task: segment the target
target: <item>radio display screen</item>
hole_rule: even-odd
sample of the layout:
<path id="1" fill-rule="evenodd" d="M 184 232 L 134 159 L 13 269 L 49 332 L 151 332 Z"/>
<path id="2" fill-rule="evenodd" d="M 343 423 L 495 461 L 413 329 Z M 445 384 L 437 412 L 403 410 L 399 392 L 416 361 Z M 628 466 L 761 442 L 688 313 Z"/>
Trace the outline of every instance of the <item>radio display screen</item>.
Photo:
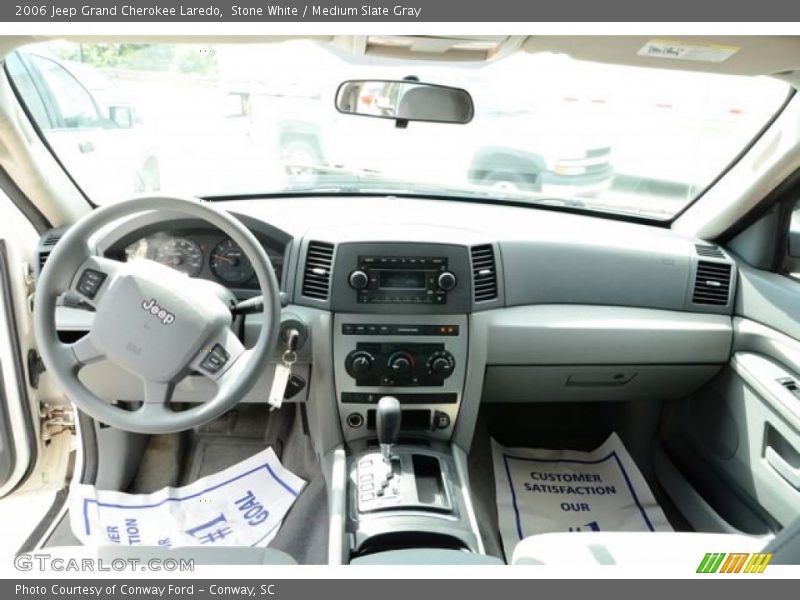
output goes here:
<path id="1" fill-rule="evenodd" d="M 382 289 L 418 289 L 422 290 L 426 289 L 426 272 L 424 271 L 383 270 L 379 272 L 379 287 Z"/>

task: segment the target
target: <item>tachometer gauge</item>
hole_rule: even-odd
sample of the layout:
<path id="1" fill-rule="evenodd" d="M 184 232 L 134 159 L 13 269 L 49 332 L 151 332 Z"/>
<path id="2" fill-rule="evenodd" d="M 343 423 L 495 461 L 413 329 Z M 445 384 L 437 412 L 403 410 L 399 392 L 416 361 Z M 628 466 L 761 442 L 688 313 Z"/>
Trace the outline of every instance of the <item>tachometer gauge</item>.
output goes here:
<path id="1" fill-rule="evenodd" d="M 192 277 L 199 275 L 203 265 L 203 252 L 200 246 L 195 242 L 187 238 L 173 237 L 162 241 L 156 246 L 153 256 L 153 260 L 160 263 L 171 267 Z"/>
<path id="2" fill-rule="evenodd" d="M 255 273 L 250 261 L 238 245 L 231 239 L 226 239 L 218 244 L 212 251 L 210 257 L 210 267 L 213 273 L 221 280 L 230 284 L 243 284 L 250 280 Z"/>

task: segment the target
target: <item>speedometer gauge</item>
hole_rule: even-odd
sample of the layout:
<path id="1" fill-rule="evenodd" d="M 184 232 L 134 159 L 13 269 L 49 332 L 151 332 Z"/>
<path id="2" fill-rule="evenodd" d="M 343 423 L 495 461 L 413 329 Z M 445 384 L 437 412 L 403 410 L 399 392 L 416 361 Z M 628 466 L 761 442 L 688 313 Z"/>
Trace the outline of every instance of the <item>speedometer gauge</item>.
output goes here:
<path id="1" fill-rule="evenodd" d="M 203 252 L 200 246 L 195 242 L 186 238 L 174 237 L 162 241 L 158 244 L 153 255 L 153 260 L 160 263 L 171 267 L 192 277 L 199 275 L 203 265 Z"/>
<path id="2" fill-rule="evenodd" d="M 210 257 L 210 267 L 213 273 L 221 280 L 230 284 L 241 284 L 245 283 L 253 277 L 254 271 L 250 261 L 239 246 L 231 239 L 226 239 L 218 244 L 212 251 Z"/>

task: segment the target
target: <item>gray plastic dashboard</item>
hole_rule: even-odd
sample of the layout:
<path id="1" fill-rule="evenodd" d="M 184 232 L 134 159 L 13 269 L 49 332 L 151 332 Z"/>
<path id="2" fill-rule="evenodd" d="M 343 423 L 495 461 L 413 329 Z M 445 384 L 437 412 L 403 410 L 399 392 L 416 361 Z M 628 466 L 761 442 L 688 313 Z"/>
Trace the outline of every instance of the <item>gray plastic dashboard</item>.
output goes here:
<path id="1" fill-rule="evenodd" d="M 403 251 L 423 244 L 429 252 L 439 246 L 442 252 L 458 257 L 462 271 L 469 268 L 465 261 L 470 248 L 489 243 L 495 250 L 499 297 L 487 302 L 457 303 L 457 312 L 470 312 L 509 306 L 565 304 L 622 306 L 701 313 L 732 314 L 733 292 L 724 304 L 713 305 L 692 303 L 692 292 L 699 262 L 732 265 L 730 289 L 735 290 L 737 282 L 735 263 L 723 250 L 718 257 L 699 255 L 696 246 L 704 241 L 678 235 L 666 228 L 535 208 L 435 200 L 349 197 L 341 198 L 297 198 L 218 202 L 219 206 L 239 215 L 252 229 L 286 247 L 283 286 L 292 303 L 336 310 L 351 310 L 355 307 L 348 301 L 347 275 L 352 259 L 347 250 L 354 244 L 374 243 L 385 251 Z M 334 246 L 333 284 L 327 301 L 302 295 L 302 268 L 309 241 L 326 242 Z M 100 252 L 153 227 L 157 223 L 169 227 L 171 215 L 149 213 L 99 233 L 95 244 Z M 403 306 L 391 306 L 385 310 L 403 312 Z M 465 280 L 458 289 L 459 299 L 464 293 Z"/>
<path id="2" fill-rule="evenodd" d="M 382 243 L 385 247 L 413 244 L 437 244 L 463 247 L 466 251 L 478 245 L 491 244 L 495 251 L 499 293 L 496 300 L 471 303 L 471 312 L 502 307 L 544 304 L 567 304 L 621 306 L 700 313 L 731 314 L 737 281 L 735 263 L 725 251 L 700 240 L 678 235 L 666 228 L 542 209 L 447 201 L 380 198 L 348 198 L 332 200 L 300 199 L 296 210 L 315 218 L 309 218 L 304 229 L 299 259 L 301 267 L 309 241 L 333 243 L 335 255 L 355 243 Z M 729 293 L 725 302 L 718 304 L 703 304 L 692 301 L 700 264 L 730 266 Z M 295 302 L 319 308 L 338 309 L 336 301 L 347 294 L 345 273 L 348 267 L 335 257 L 334 286 L 330 293 L 334 303 L 303 297 L 299 271 L 295 284 Z M 345 203 L 346 209 L 332 212 L 324 210 L 326 203 Z M 720 253 L 716 256 L 698 253 L 698 245 Z M 299 200 L 281 200 L 283 206 Z M 255 205 L 251 214 L 256 215 L 261 211 Z M 242 210 L 242 204 L 232 203 L 236 210 Z"/>
<path id="3" fill-rule="evenodd" d="M 667 228 L 535 208 L 451 201 L 381 197 L 299 197 L 219 202 L 219 206 L 235 213 L 263 232 L 277 232 L 286 245 L 283 284 L 291 309 L 298 313 L 357 312 L 347 280 L 352 260 L 348 247 L 376 244 L 385 251 L 405 252 L 417 245 L 429 253 L 439 248 L 459 264 L 460 286 L 456 301 L 429 314 L 468 314 L 469 362 L 464 397 L 486 397 L 484 375 L 488 381 L 517 381 L 503 395 L 520 398 L 519 389 L 536 376 L 552 382 L 577 381 L 571 392 L 595 388 L 605 390 L 606 395 L 619 397 L 621 389 L 605 381 L 619 374 L 610 367 L 637 364 L 642 368 L 619 371 L 634 375 L 630 389 L 646 381 L 645 392 L 684 373 L 692 383 L 708 379 L 730 356 L 732 307 L 737 283 L 736 263 L 721 249 L 711 256 L 699 253 L 695 245 L 707 243 L 676 234 Z M 322 242 L 333 245 L 332 285 L 327 298 L 310 298 L 303 295 L 304 264 L 309 242 Z M 498 295 L 490 301 L 474 302 L 469 254 L 472 247 L 489 244 L 494 250 Z M 730 266 L 729 292 L 723 304 L 698 304 L 692 300 L 700 265 Z M 156 221 L 169 221 L 169 214 L 149 214 L 99 233 L 95 244 L 100 251 Z M 74 312 L 58 316 L 59 328 L 78 330 L 90 325 L 90 312 L 77 318 Z M 422 306 L 407 309 L 401 305 L 379 305 L 363 312 L 374 314 L 426 314 Z M 322 344 L 327 353 L 314 348 L 314 355 L 329 354 L 330 341 L 311 331 L 313 345 Z M 592 370 L 555 372 L 553 368 L 592 365 Z M 550 384 L 545 390 L 569 396 L 565 388 Z M 517 370 L 528 366 L 548 370 L 536 372 Z M 700 368 L 689 374 L 692 365 Z"/>

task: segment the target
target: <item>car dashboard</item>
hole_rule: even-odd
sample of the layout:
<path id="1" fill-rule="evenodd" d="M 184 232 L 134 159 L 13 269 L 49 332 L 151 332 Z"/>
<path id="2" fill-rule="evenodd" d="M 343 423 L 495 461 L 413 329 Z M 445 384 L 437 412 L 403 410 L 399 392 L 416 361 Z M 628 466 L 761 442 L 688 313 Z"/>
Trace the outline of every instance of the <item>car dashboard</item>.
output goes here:
<path id="1" fill-rule="evenodd" d="M 481 402 L 598 401 L 680 397 L 710 380 L 730 357 L 736 265 L 724 250 L 703 241 L 678 235 L 667 228 L 547 209 L 442 200 L 359 197 L 301 197 L 224 201 L 216 204 L 237 216 L 262 243 L 280 278 L 283 297 L 282 322 L 303 331 L 295 371 L 308 385 L 287 401 L 304 402 L 324 423 L 337 422 L 338 428 L 320 427 L 320 446 L 331 450 L 342 438 L 351 442 L 375 436 L 375 405 L 383 394 L 397 397 L 403 406 L 403 423 L 409 434 L 447 442 L 470 434 Z M 242 300 L 259 292 L 246 260 L 225 235 L 204 224 L 165 214 L 145 213 L 97 233 L 96 252 L 119 260 L 154 259 L 187 274 L 224 284 Z M 142 384 L 108 363 L 85 366 L 80 377 L 98 395 L 113 400 L 138 401 Z M 214 394 L 213 382 L 190 374 L 177 387 L 173 402 L 201 402 Z M 57 315 L 58 330 L 79 335 L 91 326 L 91 312 L 61 306 Z M 269 368 L 242 402 L 266 403 L 274 371 L 284 349 L 279 343 Z M 253 344 L 264 321 L 255 313 L 237 325 L 245 345 Z M 44 237 L 39 252 L 50 249 Z"/>

